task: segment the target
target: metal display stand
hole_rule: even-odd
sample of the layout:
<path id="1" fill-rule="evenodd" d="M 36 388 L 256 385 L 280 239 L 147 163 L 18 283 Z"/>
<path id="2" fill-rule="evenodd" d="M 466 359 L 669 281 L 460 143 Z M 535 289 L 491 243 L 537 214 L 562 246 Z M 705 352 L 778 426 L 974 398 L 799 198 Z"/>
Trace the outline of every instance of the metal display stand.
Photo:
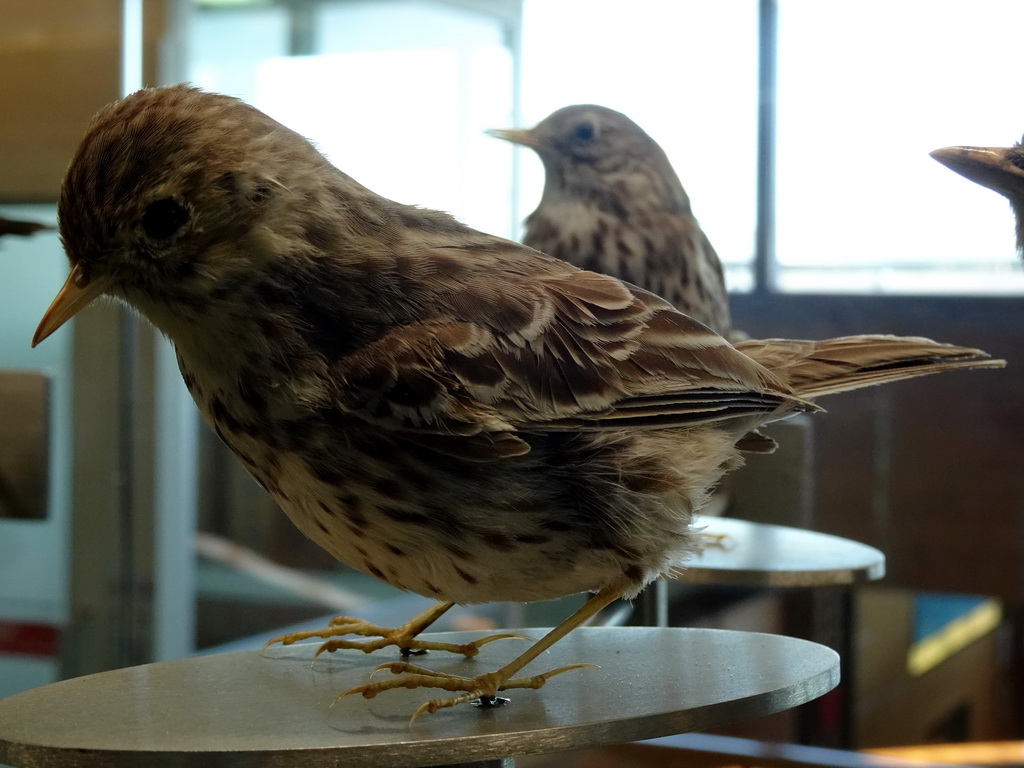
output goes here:
<path id="1" fill-rule="evenodd" d="M 440 693 L 425 689 L 388 691 L 369 701 L 354 695 L 331 705 L 338 693 L 366 681 L 374 666 L 395 656 L 344 651 L 310 662 L 316 643 L 150 664 L 67 680 L 0 700 L 0 762 L 15 766 L 224 766 L 341 766 L 385 768 L 450 765 L 511 766 L 513 757 L 605 745 L 709 728 L 789 709 L 824 694 L 838 683 L 839 658 L 832 650 L 811 642 L 773 635 L 710 629 L 587 627 L 576 630 L 527 668 L 526 675 L 577 662 L 596 664 L 601 668 L 575 670 L 554 678 L 541 690 L 512 690 L 508 706 L 488 709 L 465 705 L 409 721 L 418 704 Z M 510 640 L 486 645 L 472 661 L 433 652 L 424 663 L 434 669 L 472 675 L 494 669 L 522 650 L 524 640 Z M 465 643 L 480 633 L 433 633 L 431 639 Z"/>

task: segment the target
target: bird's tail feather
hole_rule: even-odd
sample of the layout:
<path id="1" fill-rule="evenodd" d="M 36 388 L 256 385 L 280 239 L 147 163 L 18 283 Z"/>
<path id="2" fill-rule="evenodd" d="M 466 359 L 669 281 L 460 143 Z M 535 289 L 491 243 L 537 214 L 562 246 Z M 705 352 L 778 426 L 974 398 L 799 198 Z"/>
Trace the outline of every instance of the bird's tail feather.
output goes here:
<path id="1" fill-rule="evenodd" d="M 808 341 L 777 339 L 741 341 L 735 344 L 736 348 L 769 369 L 790 386 L 796 395 L 808 399 L 897 380 L 960 369 L 1004 367 L 1005 361 L 992 359 L 988 354 L 980 350 L 939 343 L 926 338 L 883 335 L 859 335 L 819 341 Z"/>

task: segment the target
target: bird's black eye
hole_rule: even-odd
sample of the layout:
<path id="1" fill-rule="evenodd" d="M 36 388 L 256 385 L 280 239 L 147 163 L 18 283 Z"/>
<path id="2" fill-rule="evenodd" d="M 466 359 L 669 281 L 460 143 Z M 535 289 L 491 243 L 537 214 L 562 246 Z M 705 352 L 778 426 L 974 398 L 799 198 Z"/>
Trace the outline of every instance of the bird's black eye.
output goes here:
<path id="1" fill-rule="evenodd" d="M 154 240 L 165 240 L 173 236 L 179 231 L 189 218 L 189 212 L 173 198 L 165 198 L 151 203 L 146 207 L 142 219 L 142 227 L 148 237 Z"/>
<path id="2" fill-rule="evenodd" d="M 588 123 L 581 123 L 575 127 L 575 137 L 582 141 L 588 142 L 592 140 L 594 135 L 594 128 L 592 124 Z"/>

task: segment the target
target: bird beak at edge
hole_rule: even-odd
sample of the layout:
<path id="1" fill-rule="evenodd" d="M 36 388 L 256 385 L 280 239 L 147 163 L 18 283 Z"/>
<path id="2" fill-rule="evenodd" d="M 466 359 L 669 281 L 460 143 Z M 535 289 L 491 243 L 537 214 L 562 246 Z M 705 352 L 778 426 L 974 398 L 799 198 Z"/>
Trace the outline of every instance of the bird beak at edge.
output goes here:
<path id="1" fill-rule="evenodd" d="M 72 269 L 65 283 L 43 316 L 32 339 L 32 347 L 36 346 L 60 327 L 91 302 L 102 292 L 100 284 L 87 279 L 80 267 L 76 265 Z"/>
<path id="2" fill-rule="evenodd" d="M 1013 148 L 955 146 L 935 150 L 930 153 L 931 157 L 957 173 L 972 181 L 1009 197 L 1019 197 L 1024 195 L 1024 170 L 1010 161 L 1009 156 Z"/>
<path id="3" fill-rule="evenodd" d="M 536 137 L 531 130 L 523 129 L 489 129 L 485 131 L 488 135 L 508 141 L 512 143 L 533 148 L 537 148 L 539 143 Z"/>

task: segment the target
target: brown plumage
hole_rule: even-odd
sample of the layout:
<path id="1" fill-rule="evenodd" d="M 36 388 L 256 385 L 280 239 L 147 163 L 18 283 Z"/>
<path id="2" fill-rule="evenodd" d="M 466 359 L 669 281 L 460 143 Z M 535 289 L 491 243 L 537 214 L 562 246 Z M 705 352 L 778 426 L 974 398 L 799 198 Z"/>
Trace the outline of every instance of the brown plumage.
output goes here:
<path id="1" fill-rule="evenodd" d="M 1024 258 L 1024 146 L 1019 143 L 1009 147 L 988 147 L 956 146 L 937 149 L 930 153 L 932 157 L 947 167 L 968 179 L 1004 195 L 1010 202 L 1016 220 L 1016 241 L 1018 252 Z"/>
<path id="2" fill-rule="evenodd" d="M 477 678 L 453 681 L 398 664 L 418 682 L 465 693 L 423 705 L 429 711 L 512 687 L 538 687 L 548 676 L 510 679 L 545 648 L 615 597 L 636 594 L 646 583 L 681 564 L 698 544 L 689 524 L 711 484 L 740 461 L 736 443 L 761 423 L 815 408 L 808 396 L 943 370 L 1001 365 L 981 352 L 917 339 L 867 337 L 821 342 L 749 342 L 744 353 L 651 293 L 458 224 L 449 215 L 386 201 L 331 166 L 306 140 L 239 100 L 180 86 L 140 91 L 102 111 L 92 123 L 68 170 L 59 201 L 60 228 L 72 274 L 37 328 L 36 344 L 96 297 L 104 294 L 132 304 L 174 343 L 183 378 L 205 418 L 302 531 L 337 558 L 394 586 L 440 599 L 437 607 L 395 631 L 347 619 L 320 635 L 380 634 L 375 642 L 331 641 L 326 647 L 440 647 L 414 638 L 452 603 L 543 600 L 583 591 L 599 592 L 585 607 L 508 666 Z M 355 689 L 367 695 L 407 681 L 392 680 Z M 463 653 L 474 654 L 479 643 L 453 649 Z"/>
<path id="3" fill-rule="evenodd" d="M 526 218 L 523 243 L 579 267 L 616 277 L 663 297 L 680 310 L 728 338 L 731 328 L 728 300 L 722 267 L 715 251 L 691 210 L 690 200 L 662 148 L 625 114 L 597 105 L 574 105 L 557 110 L 531 130 L 493 130 L 490 134 L 535 150 L 545 167 L 545 185 L 539 207 Z"/>

